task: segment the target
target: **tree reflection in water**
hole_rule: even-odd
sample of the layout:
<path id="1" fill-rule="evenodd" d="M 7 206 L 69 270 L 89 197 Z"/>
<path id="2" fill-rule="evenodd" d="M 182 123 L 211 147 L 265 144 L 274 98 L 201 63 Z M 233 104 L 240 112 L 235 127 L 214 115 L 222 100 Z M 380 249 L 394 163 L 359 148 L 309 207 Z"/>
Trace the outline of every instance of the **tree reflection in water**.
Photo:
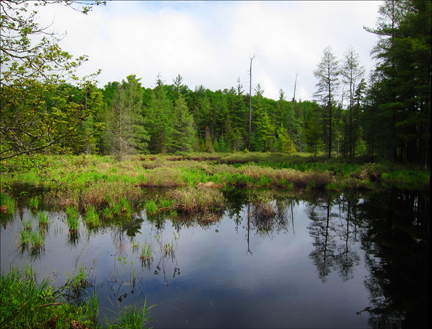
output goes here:
<path id="1" fill-rule="evenodd" d="M 365 262 L 370 274 L 365 279 L 364 283 L 370 294 L 370 305 L 357 313 L 369 312 L 370 316 L 368 323 L 372 328 L 428 328 L 429 322 L 429 218 L 429 195 L 425 198 L 418 192 L 399 190 L 393 190 L 385 192 L 372 193 L 363 199 L 358 195 L 342 195 L 338 198 L 324 197 L 311 200 L 306 204 L 308 216 L 312 221 L 308 227 L 315 248 L 309 255 L 317 268 L 320 279 L 324 283 L 331 272 L 336 271 L 343 281 L 353 278 L 353 269 L 361 262 L 357 251 L 353 251 L 354 244 L 360 241 L 365 254 Z"/>
<path id="2" fill-rule="evenodd" d="M 366 265 L 371 273 L 365 280 L 365 285 L 370 293 L 370 305 L 363 310 L 370 313 L 369 325 L 373 328 L 429 328 L 429 248 L 428 244 L 430 231 L 429 222 L 430 205 L 429 196 L 425 198 L 418 192 L 399 190 L 392 190 L 385 192 L 377 193 L 365 200 L 363 204 L 359 205 L 363 225 L 362 230 L 362 246 L 366 253 Z"/>

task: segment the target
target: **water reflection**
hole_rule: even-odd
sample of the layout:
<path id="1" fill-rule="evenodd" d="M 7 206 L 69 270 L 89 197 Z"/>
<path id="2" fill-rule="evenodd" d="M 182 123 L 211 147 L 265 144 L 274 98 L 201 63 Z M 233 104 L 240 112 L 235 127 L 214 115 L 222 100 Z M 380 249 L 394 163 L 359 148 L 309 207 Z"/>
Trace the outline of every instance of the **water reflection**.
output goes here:
<path id="1" fill-rule="evenodd" d="M 365 285 L 370 293 L 370 305 L 363 310 L 370 314 L 369 325 L 373 328 L 429 328 L 429 248 L 426 241 L 430 241 L 429 220 L 424 215 L 430 212 L 430 206 L 429 199 L 424 198 L 417 192 L 398 190 L 391 191 L 373 195 L 361 205 L 361 216 L 364 223 L 361 240 L 362 246 L 366 253 L 365 259 L 369 274 L 365 280 Z"/>
<path id="2" fill-rule="evenodd" d="M 285 326 L 300 327 L 369 326 L 373 328 L 419 328 L 428 325 L 429 225 L 429 198 L 416 192 L 394 191 L 364 194 L 352 193 L 340 194 L 311 193 L 299 195 L 294 191 L 227 189 L 223 191 L 228 202 L 224 212 L 207 215 L 197 215 L 192 218 L 164 212 L 149 216 L 142 210 L 129 218 L 107 222 L 97 230 L 89 230 L 81 221 L 79 230 L 73 234 L 68 230 L 66 214 L 50 212 L 50 222 L 45 231 L 47 242 L 36 258 L 27 248 L 20 256 L 24 260 L 28 257 L 48 268 L 50 258 L 55 262 L 64 262 L 76 269 L 80 266 L 68 260 L 83 254 L 83 262 L 94 277 L 100 287 L 102 296 L 126 304 L 136 301 L 138 295 L 149 296 L 149 303 L 161 304 L 160 310 L 154 309 L 159 320 L 154 327 L 197 326 L 225 326 L 252 327 Z M 25 208 L 18 208 L 13 220 L 7 219 L 7 228 L 2 230 L 2 241 L 14 241 L 26 220 L 30 220 L 36 228 L 37 216 Z M 151 258 L 141 258 L 141 250 L 147 244 L 151 250 Z M 69 250 L 56 252 L 65 241 Z M 2 259 L 2 269 L 8 261 Z"/>
<path id="3" fill-rule="evenodd" d="M 352 205 L 358 203 L 348 200 L 343 196 L 339 199 L 321 199 L 307 204 L 307 212 L 309 217 L 312 221 L 308 228 L 310 232 L 310 236 L 314 238 L 313 246 L 316 248 L 311 252 L 309 256 L 313 261 L 318 271 L 319 277 L 324 284 L 329 274 L 333 270 L 337 272 L 344 282 L 353 278 L 353 273 L 354 267 L 360 264 L 360 257 L 357 252 L 352 250 L 355 243 L 358 242 L 357 235 L 357 224 L 356 216 L 351 214 L 356 212 Z"/>

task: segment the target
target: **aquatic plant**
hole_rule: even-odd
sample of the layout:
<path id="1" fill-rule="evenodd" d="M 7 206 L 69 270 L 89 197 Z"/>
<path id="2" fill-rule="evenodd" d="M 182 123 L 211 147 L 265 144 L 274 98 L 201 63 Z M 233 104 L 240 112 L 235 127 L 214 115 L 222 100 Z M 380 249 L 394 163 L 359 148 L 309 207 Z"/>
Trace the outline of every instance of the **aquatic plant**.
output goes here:
<path id="1" fill-rule="evenodd" d="M 103 209 L 101 213 L 104 218 L 111 219 L 113 218 L 113 213 L 110 207 L 107 207 L 103 208 Z"/>
<path id="2" fill-rule="evenodd" d="M 174 251 L 174 244 L 173 240 L 170 244 L 170 242 L 165 242 L 163 246 L 163 249 L 165 253 L 170 253 Z"/>
<path id="3" fill-rule="evenodd" d="M 30 231 L 28 230 L 22 230 L 20 234 L 20 243 L 22 247 L 27 246 L 29 244 L 30 240 Z"/>
<path id="4" fill-rule="evenodd" d="M 120 200 L 121 213 L 123 213 L 130 216 L 132 211 L 132 208 L 129 202 L 125 197 L 121 197 Z"/>
<path id="5" fill-rule="evenodd" d="M 29 237 L 29 242 L 32 250 L 35 250 L 40 248 L 44 245 L 45 239 L 45 235 L 41 233 L 38 231 L 31 231 Z"/>
<path id="6" fill-rule="evenodd" d="M 145 262 L 151 260 L 152 256 L 152 252 L 150 243 L 145 243 L 143 247 L 141 249 L 140 255 L 140 259 Z"/>
<path id="7" fill-rule="evenodd" d="M 99 310 L 99 306 L 100 300 L 99 295 L 94 289 L 91 294 L 88 295 L 84 302 L 84 312 L 86 316 L 90 321 L 92 324 L 97 325 L 98 319 Z"/>
<path id="8" fill-rule="evenodd" d="M 15 201 L 13 198 L 2 192 L 1 194 L 0 192 L 0 212 L 3 213 L 9 214 L 13 214 L 15 210 Z"/>
<path id="9" fill-rule="evenodd" d="M 158 210 L 157 205 L 156 207 L 156 202 L 153 200 L 147 200 L 145 203 L 145 207 L 147 215 L 151 215 L 155 214 Z"/>
<path id="10" fill-rule="evenodd" d="M 143 328 L 147 324 L 153 320 L 153 318 L 149 312 L 152 308 L 157 305 L 153 305 L 147 308 L 147 299 L 145 299 L 144 304 L 141 308 L 137 305 L 131 305 L 121 308 L 119 304 L 120 311 L 117 315 L 117 319 L 112 323 L 107 326 L 111 329 L 136 328 Z M 105 321 L 108 322 L 108 320 Z"/>
<path id="11" fill-rule="evenodd" d="M 51 284 L 51 280 L 47 275 L 41 280 L 36 279 L 37 275 L 35 270 L 30 265 L 23 270 L 13 267 L 7 273 L 2 270 L 0 282 L 0 315 L 0 328 L 88 328 L 93 327 L 98 322 L 93 322 L 94 316 L 98 307 L 95 298 L 91 297 L 78 305 L 74 303 L 68 303 L 62 300 L 61 290 L 55 290 Z"/>
<path id="12" fill-rule="evenodd" d="M 79 216 L 77 210 L 71 206 L 67 206 L 66 210 L 67 216 L 67 223 L 69 228 L 69 232 L 71 233 L 75 233 L 78 231 L 79 225 Z"/>
<path id="13" fill-rule="evenodd" d="M 26 219 L 23 223 L 23 229 L 29 231 L 33 230 L 32 229 L 32 225 L 31 221 L 27 219 L 27 221 Z"/>
<path id="14" fill-rule="evenodd" d="M 86 224 L 91 227 L 99 226 L 101 224 L 99 218 L 99 214 L 98 214 L 93 206 L 88 206 L 87 210 L 86 211 Z"/>
<path id="15" fill-rule="evenodd" d="M 225 200 L 222 192 L 217 189 L 199 187 L 195 188 L 190 187 L 186 188 L 182 188 L 170 191 L 166 194 L 174 201 L 174 207 L 178 212 L 187 213 L 192 213 L 212 211 L 218 210 L 224 206 Z"/>
<path id="16" fill-rule="evenodd" d="M 41 226 L 46 227 L 48 224 L 48 214 L 44 212 L 40 211 L 38 213 L 38 219 L 40 228 Z"/>
<path id="17" fill-rule="evenodd" d="M 84 289 L 90 285 L 90 280 L 88 280 L 87 275 L 86 269 L 82 263 L 81 263 L 79 267 L 75 269 L 73 274 L 70 273 L 66 274 L 67 281 L 66 284 L 67 289 L 69 289 L 73 291 L 78 291 L 82 289 Z"/>
<path id="18" fill-rule="evenodd" d="M 39 208 L 40 200 L 38 197 L 31 197 L 29 200 L 29 208 L 33 210 L 37 209 Z"/>
<path id="19" fill-rule="evenodd" d="M 132 246 L 133 250 L 134 250 L 138 249 L 139 245 L 139 242 L 135 240 L 135 237 L 132 241 Z"/>

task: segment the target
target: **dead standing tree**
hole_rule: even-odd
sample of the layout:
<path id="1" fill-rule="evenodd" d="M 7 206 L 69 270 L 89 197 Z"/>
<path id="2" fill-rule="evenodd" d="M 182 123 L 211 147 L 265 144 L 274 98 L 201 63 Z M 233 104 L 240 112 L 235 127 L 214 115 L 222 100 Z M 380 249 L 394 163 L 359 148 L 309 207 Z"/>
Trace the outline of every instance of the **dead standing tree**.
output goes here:
<path id="1" fill-rule="evenodd" d="M 250 103 L 249 123 L 249 127 L 248 144 L 248 151 L 250 151 L 250 142 L 251 128 L 251 124 L 252 106 L 252 97 L 251 93 L 252 79 L 252 62 L 255 57 L 255 55 L 251 58 L 250 59 L 250 89 L 249 93 Z"/>

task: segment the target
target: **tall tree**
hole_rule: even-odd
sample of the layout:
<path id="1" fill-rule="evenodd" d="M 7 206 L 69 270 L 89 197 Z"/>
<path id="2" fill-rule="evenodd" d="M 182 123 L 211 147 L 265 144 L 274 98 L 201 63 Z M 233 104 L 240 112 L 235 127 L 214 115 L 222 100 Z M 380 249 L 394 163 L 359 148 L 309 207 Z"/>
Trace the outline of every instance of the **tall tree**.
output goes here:
<path id="1" fill-rule="evenodd" d="M 426 167 L 430 164 L 430 110 L 431 88 L 431 5 L 430 1 L 408 0 L 386 0 L 380 8 L 380 16 L 376 29 L 366 29 L 379 36 L 379 41 L 373 51 L 374 56 L 378 62 L 375 72 L 377 78 L 369 94 L 374 100 L 375 111 L 370 113 L 376 120 L 380 120 L 383 124 L 380 131 L 375 131 L 375 141 L 380 141 L 380 149 L 382 154 L 393 160 L 406 161 L 421 164 Z M 380 134 L 388 138 L 378 138 Z"/>
<path id="2" fill-rule="evenodd" d="M 316 86 L 319 89 L 315 92 L 314 96 L 318 98 L 322 105 L 323 109 L 323 115 L 327 138 L 328 152 L 328 157 L 331 158 L 334 120 L 334 114 L 333 116 L 336 92 L 339 85 L 339 64 L 329 45 L 324 50 L 323 56 L 320 63 L 318 64 L 318 68 L 314 71 L 314 75 L 318 80 Z"/>
<path id="3" fill-rule="evenodd" d="M 356 138 L 358 134 L 358 123 L 359 122 L 355 121 L 356 115 L 353 113 L 354 111 L 355 93 L 357 86 L 364 74 L 364 67 L 361 67 L 358 53 L 355 52 L 354 48 L 350 46 L 344 55 L 343 61 L 340 72 L 341 74 L 343 83 L 348 86 L 347 95 L 348 102 L 349 120 L 349 127 L 348 132 L 349 134 L 346 139 L 348 142 L 349 153 L 350 157 L 354 157 L 355 152 L 355 148 Z"/>
<path id="4" fill-rule="evenodd" d="M 0 155 L 2 159 L 15 158 L 26 156 L 37 166 L 31 155 L 39 152 L 48 150 L 52 152 L 61 149 L 59 145 L 78 136 L 83 125 L 95 109 L 84 102 L 96 92 L 94 75 L 80 80 L 76 75 L 76 69 L 87 59 L 86 55 L 74 58 L 68 53 L 62 50 L 59 45 L 60 38 L 55 34 L 40 26 L 36 19 L 37 11 L 29 12 L 28 2 L 19 0 L 5 0 L 0 2 L 1 15 L 0 26 L 1 33 L 0 54 L 0 115 L 2 119 L 0 125 L 1 144 Z M 68 79 L 77 82 L 79 97 L 72 99 L 68 93 L 71 89 L 65 84 Z M 68 6 L 73 6 L 73 1 L 45 1 L 36 5 L 55 3 L 62 3 Z M 86 14 L 90 9 L 88 5 L 80 9 Z M 99 0 L 94 4 L 100 4 Z M 40 41 L 35 43 L 38 37 Z"/>
<path id="5" fill-rule="evenodd" d="M 180 95 L 178 99 L 174 108 L 174 122 L 172 132 L 169 143 L 169 151 L 174 152 L 181 151 L 188 152 L 192 150 L 192 146 L 195 138 L 195 131 L 193 127 L 193 116 L 190 114 L 183 96 Z"/>
<path id="6" fill-rule="evenodd" d="M 149 133 L 150 137 L 149 148 L 152 153 L 166 153 L 173 127 L 174 119 L 172 102 L 168 99 L 166 90 L 162 81 L 159 76 L 157 79 L 157 86 L 153 89 L 148 106 L 144 110 L 145 116 L 147 121 L 145 126 Z"/>
<path id="7" fill-rule="evenodd" d="M 127 77 L 127 81 L 123 81 L 118 87 L 117 92 L 112 102 L 111 116 L 107 132 L 107 139 L 110 145 L 110 151 L 120 162 L 124 159 L 126 155 L 132 154 L 138 151 L 142 152 L 146 150 L 149 137 L 144 127 L 144 122 L 142 103 L 142 91 L 139 80 L 134 74 Z"/>

